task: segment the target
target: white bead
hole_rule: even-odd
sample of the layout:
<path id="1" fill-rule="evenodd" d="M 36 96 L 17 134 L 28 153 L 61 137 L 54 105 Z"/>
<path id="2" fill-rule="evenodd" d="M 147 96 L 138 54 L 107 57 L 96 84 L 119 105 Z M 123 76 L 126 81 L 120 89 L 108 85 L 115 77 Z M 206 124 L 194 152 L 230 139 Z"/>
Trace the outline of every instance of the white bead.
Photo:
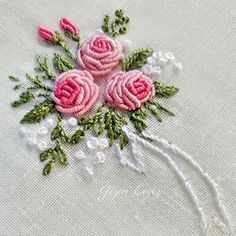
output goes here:
<path id="1" fill-rule="evenodd" d="M 104 138 L 101 138 L 99 141 L 99 146 L 102 150 L 110 146 L 109 145 L 108 139 Z"/>
<path id="2" fill-rule="evenodd" d="M 173 66 L 173 70 L 174 74 L 178 75 L 182 70 L 182 64 L 180 63 L 175 63 Z"/>
<path id="3" fill-rule="evenodd" d="M 175 59 L 175 57 L 172 52 L 168 52 L 165 54 L 165 58 L 169 61 L 167 62 L 172 63 Z"/>
<path id="4" fill-rule="evenodd" d="M 28 137 L 26 141 L 29 146 L 35 146 L 37 143 L 37 139 L 34 137 L 30 137 L 29 139 Z"/>
<path id="5" fill-rule="evenodd" d="M 46 121 L 45 126 L 50 129 L 51 128 L 55 126 L 56 124 L 56 120 L 52 118 L 47 118 Z"/>
<path id="6" fill-rule="evenodd" d="M 90 149 L 96 149 L 98 147 L 99 143 L 98 139 L 96 138 L 90 138 L 87 142 L 87 147 Z"/>
<path id="7" fill-rule="evenodd" d="M 130 50 L 130 46 L 131 48 L 132 42 L 130 40 L 126 39 L 125 39 L 121 41 L 122 47 L 123 45 L 123 50 L 127 52 L 131 51 Z"/>
<path id="8" fill-rule="evenodd" d="M 161 66 L 165 66 L 167 64 L 168 60 L 162 57 L 163 58 L 159 58 L 157 61 L 157 65 Z"/>
<path id="9" fill-rule="evenodd" d="M 83 152 L 85 151 L 80 150 L 78 151 L 76 151 L 75 154 L 76 159 L 81 160 L 85 159 L 86 157 L 85 153 Z"/>
<path id="10" fill-rule="evenodd" d="M 67 121 L 68 125 L 71 127 L 76 127 L 78 123 L 77 119 L 74 117 L 70 117 Z"/>
<path id="11" fill-rule="evenodd" d="M 153 69 L 152 67 L 151 74 L 155 76 L 159 76 L 161 74 L 161 70 L 160 67 L 154 67 Z"/>
<path id="12" fill-rule="evenodd" d="M 158 60 L 163 57 L 163 56 L 162 52 L 154 52 L 152 55 L 152 57 L 156 60 Z"/>
<path id="13" fill-rule="evenodd" d="M 86 166 L 85 166 L 81 168 L 82 174 L 86 177 L 90 177 L 94 175 L 94 173 L 93 169 L 90 168 Z"/>
<path id="14" fill-rule="evenodd" d="M 49 132 L 48 128 L 46 127 L 40 127 L 37 132 L 38 134 L 38 135 L 42 136 L 42 137 L 47 135 Z"/>
<path id="15" fill-rule="evenodd" d="M 152 65 L 147 64 L 143 66 L 142 69 L 143 73 L 147 74 L 148 76 L 150 74 L 152 69 Z"/>
<path id="16" fill-rule="evenodd" d="M 23 136 L 24 138 L 29 132 L 29 130 L 24 126 L 20 126 L 19 130 L 19 134 Z"/>
<path id="17" fill-rule="evenodd" d="M 37 147 L 39 151 L 43 151 L 46 150 L 48 145 L 47 144 L 45 141 L 40 141 L 37 146 Z"/>
<path id="18" fill-rule="evenodd" d="M 99 164 L 101 164 L 105 162 L 106 158 L 105 159 L 105 154 L 102 152 L 98 152 L 95 154 L 96 155 L 92 157 L 92 162 L 94 165 Z"/>
<path id="19" fill-rule="evenodd" d="M 152 57 L 148 57 L 147 60 L 147 64 L 152 65 L 152 66 L 156 64 L 156 60 L 151 56 Z"/>

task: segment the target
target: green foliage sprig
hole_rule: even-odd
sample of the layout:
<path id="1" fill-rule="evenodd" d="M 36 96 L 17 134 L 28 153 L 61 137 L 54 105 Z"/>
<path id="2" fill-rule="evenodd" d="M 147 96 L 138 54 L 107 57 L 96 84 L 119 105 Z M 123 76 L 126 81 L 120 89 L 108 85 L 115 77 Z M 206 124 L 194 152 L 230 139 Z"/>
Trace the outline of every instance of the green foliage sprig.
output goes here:
<path id="1" fill-rule="evenodd" d="M 9 76 L 8 78 L 12 81 L 15 82 L 19 82 L 20 81 L 17 77 L 13 76 Z"/>
<path id="2" fill-rule="evenodd" d="M 66 37 L 67 37 L 76 42 L 77 44 L 77 49 L 79 49 L 81 45 L 81 39 L 80 35 L 75 35 L 77 36 L 74 35 L 70 32 L 66 30 L 65 29 L 65 33 Z"/>
<path id="3" fill-rule="evenodd" d="M 43 171 L 43 175 L 49 175 L 54 167 L 55 167 L 56 161 L 59 160 L 60 164 L 65 166 L 68 165 L 68 158 L 66 154 L 59 141 L 57 141 L 55 148 L 50 148 L 46 150 L 40 154 L 40 160 L 43 161 L 48 160 L 49 157 L 51 157 L 50 161 L 45 165 Z"/>
<path id="4" fill-rule="evenodd" d="M 155 88 L 156 95 L 159 97 L 162 97 L 167 98 L 172 96 L 178 92 L 179 90 L 179 89 L 173 86 L 167 86 L 158 81 L 154 81 L 153 83 Z"/>
<path id="5" fill-rule="evenodd" d="M 28 90 L 25 92 L 21 93 L 21 94 L 18 100 L 15 101 L 11 103 L 12 107 L 17 107 L 30 101 L 34 98 L 35 98 L 34 94 L 30 91 Z"/>
<path id="6" fill-rule="evenodd" d="M 147 128 L 146 117 L 147 119 L 147 112 L 146 112 L 144 107 L 143 106 L 135 110 L 130 112 L 130 119 L 134 126 L 136 130 L 140 133 Z"/>
<path id="7" fill-rule="evenodd" d="M 36 61 L 37 61 L 39 65 L 40 66 L 34 69 L 39 72 L 44 72 L 46 76 L 45 77 L 50 80 L 55 81 L 56 77 L 52 72 L 49 67 L 48 59 L 47 57 L 37 56 L 36 57 Z"/>
<path id="8" fill-rule="evenodd" d="M 34 78 L 28 74 L 26 74 L 27 79 L 31 81 L 35 86 L 31 87 L 28 87 L 28 89 L 42 89 L 48 91 L 52 91 L 53 89 L 52 87 L 45 84 L 39 76 L 35 76 L 35 78 Z"/>
<path id="9" fill-rule="evenodd" d="M 45 118 L 48 114 L 53 112 L 54 108 L 54 104 L 51 99 L 46 98 L 43 102 L 42 102 L 34 106 L 34 108 L 27 113 L 23 118 L 21 121 L 21 123 L 36 123 L 40 121 Z"/>
<path id="10" fill-rule="evenodd" d="M 133 52 L 133 54 L 127 57 L 122 63 L 122 68 L 124 71 L 128 71 L 129 70 L 141 68 L 146 62 L 147 58 L 152 55 L 153 50 L 150 48 L 142 48 L 144 49 L 139 49 Z"/>
<path id="11" fill-rule="evenodd" d="M 103 20 L 103 23 L 102 28 L 104 32 L 108 35 L 112 37 L 115 37 L 119 35 L 125 34 L 127 31 L 127 25 L 129 22 L 129 17 L 128 17 L 124 15 L 124 11 L 121 9 L 115 11 L 115 19 L 110 22 L 110 16 L 106 15 L 105 16 Z"/>
<path id="12" fill-rule="evenodd" d="M 55 53 L 53 58 L 53 62 L 56 69 L 60 72 L 65 72 L 69 70 L 74 68 L 74 66 L 71 62 L 67 60 L 68 59 L 59 54 Z"/>

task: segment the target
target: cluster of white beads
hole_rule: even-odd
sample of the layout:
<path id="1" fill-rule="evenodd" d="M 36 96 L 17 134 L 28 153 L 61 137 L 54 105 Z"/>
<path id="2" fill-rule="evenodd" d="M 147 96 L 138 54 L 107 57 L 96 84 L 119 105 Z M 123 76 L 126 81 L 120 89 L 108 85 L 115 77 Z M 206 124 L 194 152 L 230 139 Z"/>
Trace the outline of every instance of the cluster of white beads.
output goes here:
<path id="1" fill-rule="evenodd" d="M 34 147 L 38 149 L 39 151 L 43 151 L 47 149 L 48 148 L 48 144 L 47 143 L 44 139 L 48 136 L 50 132 L 55 126 L 57 122 L 54 118 L 47 118 L 45 121 L 45 125 L 38 128 L 36 132 L 31 131 L 30 128 L 29 128 L 25 126 L 20 126 L 19 130 L 19 134 L 26 139 L 26 142 L 29 147 Z"/>
<path id="2" fill-rule="evenodd" d="M 162 71 L 163 67 L 168 65 L 171 66 L 172 70 L 173 70 L 174 74 L 178 75 L 182 70 L 182 64 L 180 63 L 175 63 L 175 57 L 172 52 L 168 52 L 163 55 L 162 52 L 154 52 L 151 56 L 147 58 L 147 62 L 142 68 L 143 73 L 144 73 L 152 77 L 159 77 Z"/>
<path id="3" fill-rule="evenodd" d="M 94 166 L 105 163 L 106 158 L 105 153 L 101 150 L 103 150 L 108 147 L 109 147 L 109 143 L 107 139 L 105 138 L 100 138 L 92 137 L 88 139 L 86 144 L 87 146 L 88 151 L 86 154 L 84 151 L 80 150 L 75 152 L 75 158 L 78 160 L 82 160 L 86 158 L 86 156 L 90 156 L 91 157 L 91 161 Z M 92 167 L 84 166 L 82 168 L 82 174 L 86 177 L 91 177 L 94 173 Z"/>

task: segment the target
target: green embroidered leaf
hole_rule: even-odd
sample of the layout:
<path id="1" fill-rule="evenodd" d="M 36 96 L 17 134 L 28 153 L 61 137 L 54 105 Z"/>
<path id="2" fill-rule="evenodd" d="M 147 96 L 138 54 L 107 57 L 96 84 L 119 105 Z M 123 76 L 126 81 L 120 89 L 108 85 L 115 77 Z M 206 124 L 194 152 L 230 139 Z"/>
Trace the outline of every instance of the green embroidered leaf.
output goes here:
<path id="1" fill-rule="evenodd" d="M 145 103 L 144 105 L 156 118 L 159 122 L 162 122 L 162 119 L 159 112 L 157 111 L 157 107 L 153 104 L 149 102 Z"/>
<path id="2" fill-rule="evenodd" d="M 55 167 L 56 159 L 51 159 L 45 166 L 43 170 L 43 175 L 45 175 L 45 176 L 50 174 L 53 168 Z"/>
<path id="3" fill-rule="evenodd" d="M 27 79 L 31 81 L 31 82 L 36 85 L 34 87 L 30 87 L 27 89 L 42 89 L 48 91 L 52 91 L 53 89 L 53 88 L 43 83 L 42 79 L 38 76 L 34 76 L 36 77 L 34 78 L 28 74 L 26 74 Z"/>
<path id="4" fill-rule="evenodd" d="M 128 143 L 128 138 L 126 134 L 122 134 L 120 137 L 119 144 L 122 151 L 124 148 Z"/>
<path id="5" fill-rule="evenodd" d="M 51 99 L 45 99 L 44 101 L 36 105 L 35 106 L 34 108 L 25 115 L 21 121 L 21 123 L 36 123 L 42 120 L 43 119 L 50 113 L 54 110 L 54 104 Z"/>
<path id="6" fill-rule="evenodd" d="M 74 68 L 74 65 L 70 62 L 64 57 L 61 56 L 63 55 L 57 54 L 55 53 L 53 58 L 53 62 L 56 69 L 60 72 L 64 72 Z"/>
<path id="7" fill-rule="evenodd" d="M 40 154 L 40 161 L 44 161 L 48 159 L 51 154 L 53 150 L 54 149 L 50 148 L 46 150 L 41 153 Z"/>
<path id="8" fill-rule="evenodd" d="M 66 143 L 69 142 L 69 138 L 65 131 L 64 130 L 62 126 L 62 122 L 61 124 L 62 121 L 60 115 L 58 117 L 58 121 L 56 126 L 53 130 L 51 134 L 51 139 L 52 141 L 56 140 L 60 140 Z"/>
<path id="9" fill-rule="evenodd" d="M 19 79 L 18 78 L 13 76 L 9 76 L 9 79 L 14 82 L 19 82 Z"/>
<path id="10" fill-rule="evenodd" d="M 107 136 L 110 140 L 110 146 L 114 143 L 115 139 L 117 139 L 121 134 L 122 133 L 123 119 L 119 111 L 116 110 L 112 108 L 109 108 L 107 112 L 106 112 L 104 116 L 105 124 L 105 128 L 107 131 Z"/>
<path id="11" fill-rule="evenodd" d="M 141 68 L 146 62 L 147 58 L 152 55 L 153 50 L 150 48 L 145 48 L 143 49 L 139 49 L 133 52 L 133 54 L 127 57 L 122 63 L 122 68 L 124 71 L 128 71 L 129 70 Z"/>
<path id="12" fill-rule="evenodd" d="M 85 136 L 85 132 L 82 130 L 78 130 L 71 136 L 70 141 L 71 144 L 76 144 L 83 140 Z"/>
<path id="13" fill-rule="evenodd" d="M 156 106 L 156 108 L 160 110 L 160 111 L 164 111 L 165 112 L 169 115 L 171 116 L 175 116 L 175 114 L 166 107 L 158 102 L 154 100 L 150 102 L 152 104 Z"/>
<path id="14" fill-rule="evenodd" d="M 110 16 L 106 15 L 104 17 L 103 21 L 102 30 L 108 35 L 112 37 L 115 37 L 119 35 L 125 34 L 127 31 L 127 25 L 129 22 L 129 17 L 125 16 L 124 15 L 124 11 L 121 9 L 115 11 L 115 19 L 110 22 Z"/>
<path id="15" fill-rule="evenodd" d="M 130 115 L 130 120 L 131 120 L 136 130 L 140 133 L 147 128 L 146 120 L 147 116 L 147 114 L 144 108 L 145 107 L 140 107 L 140 108 L 130 112 L 131 116 Z"/>
<path id="16" fill-rule="evenodd" d="M 17 90 L 20 88 L 21 88 L 21 84 L 18 84 L 12 89 Z"/>
<path id="17" fill-rule="evenodd" d="M 48 62 L 48 58 L 46 57 L 36 56 L 36 59 L 39 65 L 39 67 L 34 69 L 38 70 L 36 71 L 44 72 L 46 76 L 49 80 L 55 81 L 56 76 L 50 71 Z"/>
<path id="18" fill-rule="evenodd" d="M 156 95 L 159 97 L 163 97 L 167 98 L 172 96 L 178 92 L 179 90 L 179 89 L 173 86 L 167 86 L 163 84 L 158 81 L 154 81 L 153 83 L 154 83 Z"/>
<path id="19" fill-rule="evenodd" d="M 19 98 L 19 99 L 11 103 L 12 107 L 17 107 L 30 101 L 35 97 L 33 93 L 27 90 L 27 91 L 22 93 Z"/>

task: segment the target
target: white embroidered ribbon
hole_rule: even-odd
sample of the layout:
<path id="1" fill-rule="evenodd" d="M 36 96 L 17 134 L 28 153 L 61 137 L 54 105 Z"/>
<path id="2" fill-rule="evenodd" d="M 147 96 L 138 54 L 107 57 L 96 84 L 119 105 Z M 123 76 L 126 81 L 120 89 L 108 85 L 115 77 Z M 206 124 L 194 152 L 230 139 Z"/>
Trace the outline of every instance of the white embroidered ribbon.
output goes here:
<path id="1" fill-rule="evenodd" d="M 148 148 L 157 153 L 162 155 L 166 160 L 170 166 L 175 172 L 182 182 L 188 193 L 201 220 L 201 227 L 204 235 L 207 235 L 210 229 L 215 226 L 219 227 L 222 231 L 226 232 L 227 231 L 229 235 L 233 235 L 233 232 L 231 224 L 230 219 L 227 213 L 219 191 L 215 182 L 209 175 L 209 174 L 203 171 L 199 164 L 194 161 L 192 157 L 175 145 L 170 143 L 166 140 L 157 135 L 153 135 L 148 133 L 143 133 L 144 136 L 152 139 L 166 148 L 171 150 L 175 154 L 177 154 L 183 158 L 183 160 L 190 164 L 205 180 L 211 189 L 214 195 L 216 202 L 218 208 L 222 219 L 223 219 L 224 223 L 219 221 L 215 219 L 208 225 L 207 225 L 204 213 L 202 208 L 199 203 L 199 201 L 190 183 L 187 179 L 183 173 L 178 167 L 173 159 L 166 153 L 156 145 L 154 145 L 137 135 L 130 131 L 124 126 L 123 130 L 132 142 L 139 142 Z"/>

